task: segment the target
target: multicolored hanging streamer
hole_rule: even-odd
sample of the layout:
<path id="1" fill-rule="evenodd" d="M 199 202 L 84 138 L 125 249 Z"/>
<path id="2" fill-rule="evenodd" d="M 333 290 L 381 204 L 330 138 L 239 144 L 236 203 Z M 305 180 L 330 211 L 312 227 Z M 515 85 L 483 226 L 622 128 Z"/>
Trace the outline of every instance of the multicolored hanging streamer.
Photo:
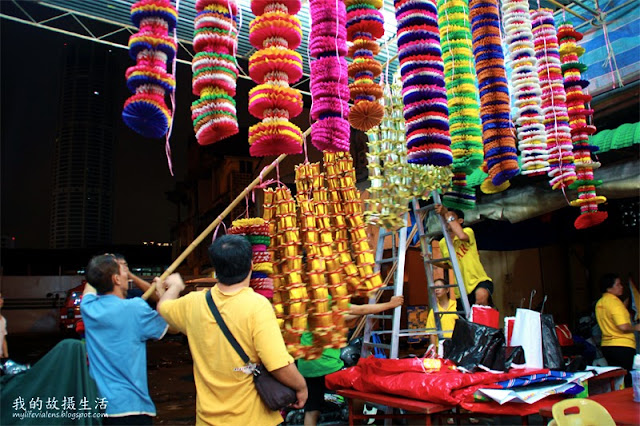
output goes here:
<path id="1" fill-rule="evenodd" d="M 487 166 L 490 181 L 484 183 L 482 189 L 488 192 L 497 192 L 507 188 L 509 180 L 518 174 L 519 170 L 513 125 L 510 118 L 510 101 L 500 31 L 499 12 L 497 0 L 470 0 L 470 15 L 475 59 L 480 98 L 480 114 L 483 130 L 484 156 Z"/>
<path id="2" fill-rule="evenodd" d="M 254 291 L 270 299 L 273 297 L 274 291 L 273 281 L 271 277 L 274 271 L 271 256 L 267 249 L 271 242 L 269 230 L 269 223 L 262 218 L 246 218 L 233 221 L 232 226 L 227 232 L 230 234 L 243 235 L 252 244 L 253 260 L 253 266 L 249 284 Z"/>
<path id="3" fill-rule="evenodd" d="M 406 139 L 409 163 L 449 166 L 452 162 L 451 141 L 449 130 L 447 98 L 444 79 L 444 70 L 437 19 L 437 12 L 435 0 L 394 0 L 398 37 L 397 44 L 403 87 L 404 115 L 406 127 Z"/>
<path id="4" fill-rule="evenodd" d="M 145 137 L 154 138 L 160 138 L 166 134 L 172 121 L 172 112 L 165 103 L 165 96 L 167 92 L 172 93 L 175 89 L 175 77 L 166 71 L 166 63 L 175 57 L 177 47 L 173 38 L 168 35 L 169 31 L 173 31 L 177 22 L 177 11 L 171 4 L 170 0 L 142 0 L 133 4 L 131 8 L 131 20 L 140 30 L 129 38 L 129 53 L 131 58 L 136 60 L 136 65 L 128 68 L 125 75 L 127 80 L 127 88 L 135 94 L 126 100 L 122 114 L 123 120 L 128 127 Z"/>
<path id="5" fill-rule="evenodd" d="M 348 74 L 347 63 L 344 57 L 347 53 L 347 33 L 346 26 L 347 16 L 345 4 L 342 0 L 310 0 L 311 30 L 309 41 L 310 55 L 318 59 L 311 62 L 310 88 L 312 99 L 311 116 L 312 120 L 311 139 L 314 146 L 322 151 L 336 152 L 349 150 L 350 127 L 349 122 L 349 99 Z"/>
<path id="6" fill-rule="evenodd" d="M 542 8 L 531 12 L 532 22 L 532 30 L 534 37 L 534 44 L 541 90 L 542 110 L 544 114 L 544 119 L 550 168 L 548 174 L 551 178 L 550 183 L 553 189 L 564 189 L 576 180 L 574 160 L 568 114 L 566 102 L 567 98 L 563 81 L 556 28 L 552 10 Z"/>
<path id="7" fill-rule="evenodd" d="M 503 22 L 509 54 L 510 62 L 513 70 L 511 76 L 511 85 L 514 91 L 515 105 L 515 121 L 522 162 L 521 174 L 528 176 L 534 176 L 546 174 L 549 170 L 547 143 L 543 114 L 541 108 L 541 89 L 537 71 L 529 4 L 527 0 L 507 0 L 502 3 Z"/>
<path id="8" fill-rule="evenodd" d="M 346 0 L 347 20 L 346 26 L 347 30 L 347 40 L 353 43 L 348 52 L 353 61 L 348 68 L 349 77 L 354 78 L 354 83 L 349 85 L 351 98 L 354 102 L 349 114 L 349 121 L 352 127 L 365 132 L 380 123 L 384 114 L 384 108 L 378 101 L 382 96 L 382 89 L 380 85 L 376 84 L 375 79 L 382 73 L 382 65 L 374 58 L 379 52 L 379 46 L 375 41 L 384 35 L 384 19 L 382 14 L 379 10 L 383 4 L 383 0 Z"/>
<path id="9" fill-rule="evenodd" d="M 571 184 L 568 188 L 578 190 L 578 198 L 569 203 L 573 206 L 580 207 L 581 213 L 574 223 L 575 229 L 583 229 L 600 224 L 608 217 L 608 212 L 598 211 L 598 205 L 607 201 L 605 197 L 596 195 L 596 187 L 602 184 L 601 180 L 594 180 L 593 170 L 599 167 L 600 163 L 591 161 L 591 152 L 597 151 L 598 147 L 589 145 L 589 138 L 596 130 L 595 126 L 589 124 L 594 111 L 584 106 L 592 99 L 590 95 L 584 93 L 583 89 L 587 87 L 589 82 L 582 79 L 581 73 L 586 70 L 586 66 L 579 62 L 579 57 L 584 53 L 584 49 L 576 44 L 582 38 L 582 34 L 576 31 L 571 23 L 565 22 L 560 24 L 558 28 L 559 48 L 567 100 L 568 113 L 574 152 L 577 180 Z"/>
<path id="10" fill-rule="evenodd" d="M 459 176 L 470 174 L 482 164 L 483 160 L 482 129 L 479 116 L 478 91 L 472 51 L 472 41 L 467 0 L 438 0 L 438 20 L 444 65 L 444 75 L 447 92 L 451 146 L 453 157 L 453 173 Z M 454 179 L 451 191 L 443 195 L 443 203 L 447 206 L 453 208 L 472 209 L 475 205 L 475 189 L 466 186 L 466 179 Z"/>
<path id="11" fill-rule="evenodd" d="M 249 58 L 249 73 L 254 82 L 259 84 L 249 91 L 249 113 L 263 121 L 249 128 L 250 155 L 255 156 L 265 156 L 285 154 L 297 154 L 302 152 L 302 131 L 288 119 L 298 116 L 302 112 L 303 103 L 300 91 L 289 86 L 299 80 L 302 75 L 302 58 L 295 50 L 301 43 L 302 32 L 300 21 L 294 16 L 299 10 L 301 5 L 299 0 L 252 0 L 251 6 L 256 18 L 251 22 L 249 32 L 249 41 L 257 51 Z"/>
<path id="12" fill-rule="evenodd" d="M 193 94 L 200 97 L 191 106 L 193 124 L 197 140 L 200 145 L 212 144 L 239 132 L 234 98 L 236 91 L 236 82 L 238 74 L 235 59 L 238 31 L 236 22 L 237 6 L 235 0 L 197 0 L 195 4 L 197 13 L 194 23 L 195 27 L 193 45 L 196 52 L 192 62 L 192 82 Z"/>

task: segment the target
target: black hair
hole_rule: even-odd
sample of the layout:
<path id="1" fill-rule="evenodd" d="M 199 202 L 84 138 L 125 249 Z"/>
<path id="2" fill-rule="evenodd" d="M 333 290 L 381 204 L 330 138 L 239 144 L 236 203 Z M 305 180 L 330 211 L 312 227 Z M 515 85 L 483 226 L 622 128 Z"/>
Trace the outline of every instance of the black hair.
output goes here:
<path id="1" fill-rule="evenodd" d="M 95 288 L 98 294 L 105 294 L 113 291 L 114 287 L 112 277 L 114 275 L 118 275 L 120 271 L 120 265 L 114 255 L 110 254 L 104 254 L 102 255 L 94 256 L 89 263 L 86 270 L 86 279 L 89 284 Z"/>
<path id="2" fill-rule="evenodd" d="M 251 270 L 252 262 L 252 251 L 251 244 L 245 236 L 235 235 L 224 235 L 213 242 L 208 249 L 210 259 L 215 271 L 218 282 L 224 285 L 232 285 L 241 282 L 247 277 Z"/>
<path id="3" fill-rule="evenodd" d="M 616 281 L 620 277 L 616 274 L 612 273 L 607 273 L 601 277 L 600 284 L 600 289 L 602 293 L 606 293 L 608 289 L 613 287 Z"/>
<path id="4" fill-rule="evenodd" d="M 464 212 L 462 210 L 456 209 L 449 209 L 449 211 L 455 213 L 458 218 L 464 220 Z"/>
<path id="5" fill-rule="evenodd" d="M 437 278 L 435 279 L 434 280 L 434 286 L 439 280 L 442 284 L 443 285 L 447 285 L 447 282 L 442 278 Z M 449 288 L 445 288 L 446 292 L 448 298 L 450 298 L 450 295 Z"/>

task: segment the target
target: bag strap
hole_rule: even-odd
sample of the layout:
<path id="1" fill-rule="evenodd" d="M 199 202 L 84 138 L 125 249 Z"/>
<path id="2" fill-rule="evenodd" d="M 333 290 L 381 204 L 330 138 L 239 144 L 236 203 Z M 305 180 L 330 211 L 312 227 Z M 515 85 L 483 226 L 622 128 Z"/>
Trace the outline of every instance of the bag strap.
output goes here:
<path id="1" fill-rule="evenodd" d="M 250 359 L 241 347 L 228 328 L 221 315 L 211 295 L 211 290 L 206 293 L 206 299 L 209 307 L 221 330 L 231 345 L 242 359 L 245 364 L 249 363 Z"/>

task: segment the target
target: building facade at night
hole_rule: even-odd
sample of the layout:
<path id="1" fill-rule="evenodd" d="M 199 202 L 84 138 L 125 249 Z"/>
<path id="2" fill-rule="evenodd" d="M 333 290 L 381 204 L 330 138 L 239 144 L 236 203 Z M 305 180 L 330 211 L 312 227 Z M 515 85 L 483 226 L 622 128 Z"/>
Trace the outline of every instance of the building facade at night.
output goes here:
<path id="1" fill-rule="evenodd" d="M 82 44 L 66 44 L 65 49 L 61 90 L 61 102 L 53 161 L 53 186 L 52 190 L 49 247 L 57 249 L 80 248 L 110 244 L 112 238 L 113 208 L 113 168 L 114 126 L 119 106 L 114 96 L 119 79 L 114 78 L 115 65 L 112 51 Z"/>

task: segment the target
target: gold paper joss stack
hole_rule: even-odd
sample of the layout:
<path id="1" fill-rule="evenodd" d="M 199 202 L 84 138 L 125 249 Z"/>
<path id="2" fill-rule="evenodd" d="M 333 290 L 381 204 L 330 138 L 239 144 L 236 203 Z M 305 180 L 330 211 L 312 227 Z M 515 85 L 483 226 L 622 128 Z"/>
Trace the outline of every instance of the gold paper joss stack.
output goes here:
<path id="1" fill-rule="evenodd" d="M 367 223 L 383 226 L 386 230 L 398 230 L 406 225 L 404 215 L 409 209 L 409 203 L 412 198 L 428 199 L 432 190 L 439 189 L 450 186 L 452 174 L 450 166 L 437 166 L 408 163 L 405 132 L 405 121 L 403 115 L 402 85 L 399 73 L 395 73 L 392 85 L 384 85 L 385 113 L 381 124 L 367 132 L 369 149 L 367 155 L 370 185 L 370 198 L 366 200 L 367 208 L 364 214 Z"/>
<path id="2" fill-rule="evenodd" d="M 288 299 L 284 289 L 284 277 L 281 271 L 280 266 L 284 260 L 280 259 L 276 249 L 280 246 L 276 233 L 276 218 L 275 189 L 264 189 L 264 195 L 263 218 L 269 226 L 270 244 L 267 250 L 273 262 L 273 272 L 271 276 L 273 283 L 274 290 L 272 302 L 280 328 L 284 330 L 285 317 L 284 306 L 284 301 Z"/>
<path id="3" fill-rule="evenodd" d="M 343 274 L 346 280 L 349 292 L 352 294 L 356 292 L 360 284 L 360 276 L 357 268 L 353 261 L 349 248 L 349 239 L 344 207 L 340 191 L 342 184 L 336 162 L 332 159 L 336 157 L 332 154 L 326 153 L 324 159 L 324 164 L 329 192 L 328 207 L 332 229 L 334 248 L 343 269 Z M 333 161 L 327 161 L 328 156 Z"/>
<path id="4" fill-rule="evenodd" d="M 301 244 L 296 216 L 296 209 L 295 202 L 289 189 L 285 187 L 278 187 L 275 192 L 276 215 L 277 221 L 276 236 L 278 244 L 278 257 L 281 261 L 279 271 L 283 276 L 284 289 L 287 293 L 286 308 L 286 318 L 284 326 L 284 338 L 288 351 L 295 358 L 301 358 L 305 353 L 300 341 L 302 335 L 307 329 L 307 304 L 309 300 L 302 274 L 302 259 Z"/>
<path id="5" fill-rule="evenodd" d="M 319 245 L 320 235 L 317 226 L 311 187 L 314 175 L 319 175 L 319 165 L 306 163 L 296 167 L 296 177 L 297 193 L 296 198 L 298 202 L 300 227 L 303 248 L 306 253 L 305 272 L 305 280 L 307 284 L 307 292 L 310 296 L 311 304 L 308 310 L 309 314 L 309 327 L 313 334 L 313 346 L 307 349 L 305 359 L 314 359 L 320 356 L 324 348 L 331 346 L 331 332 L 333 328 L 328 289 L 325 276 L 326 264 Z"/>
<path id="6" fill-rule="evenodd" d="M 332 204 L 333 208 L 341 212 L 346 221 L 346 230 L 351 242 L 351 250 L 347 249 L 340 252 L 341 257 L 345 252 L 352 266 L 350 251 L 355 258 L 356 268 L 359 276 L 358 283 L 355 289 L 358 294 L 365 296 L 369 296 L 376 290 L 382 286 L 382 281 L 379 272 L 374 271 L 375 265 L 375 258 L 369 242 L 363 217 L 363 207 L 359 192 L 355 185 L 355 172 L 351 155 L 343 152 L 333 153 L 324 152 L 324 163 L 333 200 L 334 194 L 338 194 L 339 201 Z"/>
<path id="7" fill-rule="evenodd" d="M 343 266 L 338 255 L 333 248 L 333 237 L 329 213 L 327 191 L 324 185 L 324 174 L 320 173 L 320 167 L 318 163 L 300 165 L 296 171 L 296 179 L 298 191 L 298 198 L 301 217 L 307 216 L 308 206 L 312 209 L 314 222 L 308 221 L 315 227 L 314 232 L 303 238 L 304 247 L 307 253 L 307 275 L 308 289 L 311 294 L 315 293 L 322 283 L 325 287 L 325 291 L 317 293 L 317 303 L 312 303 L 315 313 L 311 313 L 310 324 L 314 334 L 314 348 L 318 346 L 340 348 L 346 345 L 346 335 L 348 331 L 344 322 L 344 316 L 349 309 L 350 295 L 343 274 Z M 324 304 L 324 297 L 330 292 L 332 299 L 332 304 Z M 306 199 L 311 202 L 306 206 Z M 319 279 L 322 272 L 322 280 Z M 329 331 L 329 335 L 324 334 Z"/>

